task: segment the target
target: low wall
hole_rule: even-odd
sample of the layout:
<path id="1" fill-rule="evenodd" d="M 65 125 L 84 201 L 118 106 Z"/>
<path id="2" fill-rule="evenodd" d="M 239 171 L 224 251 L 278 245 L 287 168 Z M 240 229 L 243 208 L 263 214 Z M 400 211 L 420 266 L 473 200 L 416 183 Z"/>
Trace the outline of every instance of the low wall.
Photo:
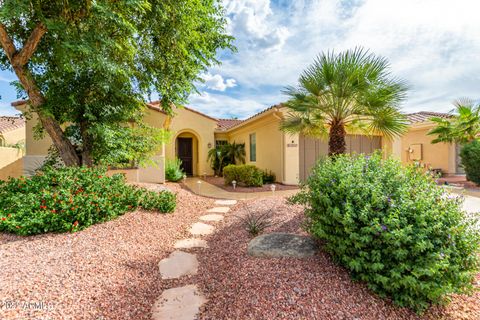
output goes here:
<path id="1" fill-rule="evenodd" d="M 123 174 L 128 182 L 133 182 L 156 183 L 165 183 L 165 179 L 164 156 L 158 156 L 153 158 L 152 157 L 153 164 L 142 168 L 128 169 L 109 169 L 107 173 L 110 176 L 114 174 Z"/>
<path id="2" fill-rule="evenodd" d="M 6 180 L 10 177 L 18 178 L 19 177 L 23 175 L 23 159 L 21 158 L 0 169 L 0 180 Z"/>

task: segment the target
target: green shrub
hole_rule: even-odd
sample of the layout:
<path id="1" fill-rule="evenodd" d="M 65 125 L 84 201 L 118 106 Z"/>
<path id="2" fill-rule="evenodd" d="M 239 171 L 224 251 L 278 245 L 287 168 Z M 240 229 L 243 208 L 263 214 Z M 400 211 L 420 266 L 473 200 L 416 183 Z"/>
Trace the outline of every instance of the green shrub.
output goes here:
<path id="1" fill-rule="evenodd" d="M 165 176 L 167 180 L 172 182 L 176 182 L 182 179 L 184 175 L 184 173 L 182 169 L 181 170 L 181 165 L 182 163 L 180 159 L 176 158 L 172 160 L 168 159 L 167 158 L 165 165 Z"/>
<path id="2" fill-rule="evenodd" d="M 155 192 L 153 191 L 146 191 L 142 197 L 140 204 L 143 209 L 148 210 L 154 210 L 158 211 L 162 213 L 170 213 L 174 211 L 176 207 L 176 195 L 168 191 Z"/>
<path id="3" fill-rule="evenodd" d="M 462 147 L 460 152 L 461 162 L 465 170 L 467 179 L 477 184 L 480 184 L 480 141 L 476 140 L 466 144 Z"/>
<path id="4" fill-rule="evenodd" d="M 226 185 L 232 184 L 230 183 L 235 180 L 238 184 L 250 187 L 255 186 L 263 186 L 263 172 L 253 165 L 229 165 L 223 168 L 223 172 L 224 180 Z"/>
<path id="5" fill-rule="evenodd" d="M 175 196 L 168 192 L 162 193 L 155 196 L 146 190 L 125 184 L 124 175 L 106 176 L 106 170 L 102 169 L 78 168 L 67 167 L 58 169 L 48 168 L 30 178 L 12 178 L 7 181 L 0 181 L 0 232 L 9 232 L 24 235 L 37 234 L 51 232 L 64 232 L 82 230 L 93 224 L 110 220 L 142 205 L 147 209 L 157 209 L 162 212 L 170 212 L 174 206 Z"/>
<path id="6" fill-rule="evenodd" d="M 275 173 L 274 173 L 270 170 L 265 169 L 262 173 L 263 175 L 263 182 L 264 184 L 273 183 L 276 181 L 276 177 Z"/>
<path id="7" fill-rule="evenodd" d="M 291 199 L 295 203 L 306 204 L 307 228 L 312 235 L 325 241 L 325 248 L 334 258 L 348 269 L 354 279 L 365 281 L 371 289 L 383 297 L 389 295 L 397 305 L 411 307 L 420 313 L 432 303 L 441 303 L 450 293 L 464 293 L 472 291 L 472 281 L 478 270 L 479 233 L 472 218 L 467 219 L 461 209 L 462 199 L 451 195 L 435 183 L 432 177 L 413 167 L 403 167 L 399 161 L 392 159 L 383 160 L 379 153 L 371 157 L 342 155 L 325 159 L 317 164 L 301 193 Z"/>

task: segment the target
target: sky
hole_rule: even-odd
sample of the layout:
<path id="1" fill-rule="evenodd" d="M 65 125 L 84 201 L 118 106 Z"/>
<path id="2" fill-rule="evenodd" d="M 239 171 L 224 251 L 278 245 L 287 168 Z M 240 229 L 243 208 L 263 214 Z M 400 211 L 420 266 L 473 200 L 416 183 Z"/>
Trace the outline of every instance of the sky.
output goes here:
<path id="1" fill-rule="evenodd" d="M 480 2 L 476 0 L 332 0 L 223 0 L 228 20 L 228 32 L 235 37 L 236 52 L 219 52 L 219 59 L 223 62 L 201 75 L 205 82 L 196 84 L 200 94 L 191 94 L 188 106 L 217 118 L 245 118 L 270 106 L 285 101 L 287 97 L 282 94 L 282 89 L 289 85 L 295 85 L 302 70 L 309 66 L 319 53 L 333 50 L 339 52 L 360 46 L 390 60 L 392 75 L 406 81 L 410 87 L 408 98 L 401 107 L 405 112 L 428 111 L 447 112 L 451 110 L 453 100 L 465 97 L 480 99 L 480 20 L 478 16 Z M 15 91 L 9 84 L 16 76 L 2 70 L 0 74 L 0 114 L 10 114 L 16 112 L 8 105 L 16 99 Z"/>

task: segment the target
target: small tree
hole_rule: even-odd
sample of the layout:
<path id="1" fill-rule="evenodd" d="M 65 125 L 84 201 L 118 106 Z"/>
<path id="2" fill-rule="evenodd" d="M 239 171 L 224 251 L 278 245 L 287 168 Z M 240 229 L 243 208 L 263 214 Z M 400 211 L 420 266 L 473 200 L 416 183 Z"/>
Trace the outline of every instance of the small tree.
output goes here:
<path id="1" fill-rule="evenodd" d="M 455 109 L 451 111 L 452 117 L 448 119 L 437 117 L 430 118 L 430 120 L 436 123 L 436 127 L 430 130 L 428 134 L 438 136 L 431 141 L 434 143 L 444 142 L 451 143 L 453 142 L 461 144 L 467 143 L 480 138 L 480 104 L 475 104 L 472 100 L 464 98 L 466 99 L 461 99 L 454 102 Z"/>
<path id="2" fill-rule="evenodd" d="M 390 74 L 388 61 L 384 58 L 378 57 L 362 49 L 355 49 L 336 54 L 332 52 L 320 54 L 311 66 L 300 75 L 298 87 L 287 87 L 284 92 L 290 98 L 285 105 L 290 111 L 286 118 L 281 124 L 281 128 L 286 132 L 297 133 L 315 137 L 328 137 L 329 155 L 346 153 L 346 128 L 356 129 L 368 134 L 381 133 L 387 137 L 392 137 L 403 133 L 407 126 L 406 120 L 399 110 L 400 103 L 405 99 L 407 88 L 403 81 L 393 78 Z"/>

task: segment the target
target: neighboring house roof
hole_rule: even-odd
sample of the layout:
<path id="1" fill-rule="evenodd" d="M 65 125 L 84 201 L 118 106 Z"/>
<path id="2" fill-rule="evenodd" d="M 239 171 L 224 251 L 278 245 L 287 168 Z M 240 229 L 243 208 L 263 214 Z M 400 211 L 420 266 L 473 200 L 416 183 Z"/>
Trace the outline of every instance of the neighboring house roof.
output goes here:
<path id="1" fill-rule="evenodd" d="M 25 119 L 21 117 L 4 116 L 0 116 L 0 134 L 20 128 L 24 127 L 25 125 Z"/>
<path id="2" fill-rule="evenodd" d="M 447 119 L 452 117 L 452 115 L 447 113 L 432 112 L 420 111 L 422 112 L 410 113 L 412 114 L 407 114 L 407 118 L 411 124 L 427 122 L 428 121 L 433 117 L 438 117 Z"/>

